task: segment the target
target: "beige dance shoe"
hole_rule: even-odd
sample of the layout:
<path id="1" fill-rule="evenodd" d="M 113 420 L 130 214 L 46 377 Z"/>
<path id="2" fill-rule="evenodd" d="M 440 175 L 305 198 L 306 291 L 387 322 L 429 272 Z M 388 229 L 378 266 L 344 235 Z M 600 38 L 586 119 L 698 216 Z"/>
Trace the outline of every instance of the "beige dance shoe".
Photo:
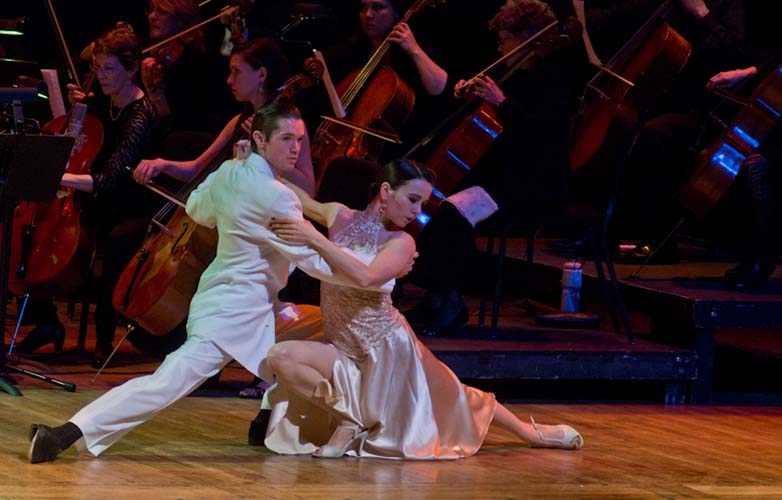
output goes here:
<path id="1" fill-rule="evenodd" d="M 584 440 L 580 433 L 570 426 L 561 424 L 559 425 L 544 425 L 538 426 L 530 415 L 530 420 L 533 427 L 538 433 L 540 439 L 537 445 L 542 447 L 553 448 L 558 448 L 572 450 L 581 449 L 584 445 Z M 562 431 L 563 435 L 560 439 L 544 435 L 544 429 L 558 429 Z"/>
<path id="2" fill-rule="evenodd" d="M 352 437 L 341 446 L 336 446 L 327 444 L 319 448 L 311 456 L 318 458 L 339 458 L 345 455 L 349 450 L 354 449 L 358 443 L 358 454 L 361 455 L 366 440 L 368 435 L 368 429 L 363 429 L 357 425 L 338 425 L 337 429 L 346 429 L 352 432 Z"/>

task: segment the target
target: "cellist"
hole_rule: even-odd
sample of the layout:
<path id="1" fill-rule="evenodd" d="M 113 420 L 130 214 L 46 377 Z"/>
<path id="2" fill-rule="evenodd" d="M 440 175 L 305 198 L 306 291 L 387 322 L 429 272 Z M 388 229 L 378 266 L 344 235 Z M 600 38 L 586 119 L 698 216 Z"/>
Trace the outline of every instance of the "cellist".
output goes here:
<path id="1" fill-rule="evenodd" d="M 679 219 L 677 206 L 678 192 L 689 177 L 690 167 L 694 162 L 691 152 L 699 134 L 710 99 L 705 91 L 705 83 L 712 74 L 741 65 L 746 56 L 745 37 L 745 2 L 741 0 L 673 0 L 667 22 L 693 46 L 688 59 L 667 93 L 652 102 L 645 116 L 636 116 L 633 112 L 619 113 L 614 121 L 615 129 L 608 134 L 597 154 L 573 181 L 574 190 L 584 188 L 577 195 L 590 196 L 598 188 L 615 184 L 604 179 L 622 179 L 618 191 L 617 220 L 624 225 L 615 231 L 642 240 L 635 249 L 624 257 L 635 260 L 645 259 L 654 252 L 655 259 L 672 261 L 678 258 L 674 238 L 667 239 L 670 244 L 660 245 Z M 659 1 L 635 0 L 630 3 L 637 11 L 646 5 L 661 6 Z M 620 22 L 628 17 L 620 17 L 613 22 Z M 611 24 L 605 23 L 602 28 L 610 29 Z M 590 178 L 599 180 L 590 184 Z M 631 152 L 629 146 L 635 142 Z"/>
<path id="2" fill-rule="evenodd" d="M 103 93 L 108 99 L 98 98 L 95 103 L 95 112 L 104 124 L 105 136 L 103 147 L 92 167 L 90 174 L 64 174 L 61 185 L 91 194 L 88 210 L 89 218 L 95 230 L 99 246 L 103 245 L 103 264 L 96 307 L 96 345 L 93 363 L 99 365 L 111 351 L 117 317 L 111 303 L 111 294 L 115 283 L 125 266 L 141 243 L 152 215 L 161 204 L 161 200 L 134 182 L 125 167 L 136 165 L 154 144 L 158 117 L 153 105 L 139 86 L 138 75 L 142 55 L 141 39 L 127 28 L 115 28 L 97 39 L 92 50 L 92 65 Z M 84 99 L 84 91 L 69 83 L 69 98 L 72 102 Z"/>
<path id="3" fill-rule="evenodd" d="M 437 116 L 438 96 L 443 96 L 448 82 L 448 74 L 430 54 L 431 50 L 422 48 L 408 23 L 399 21 L 412 2 L 408 0 L 360 0 L 358 16 L 361 33 L 326 49 L 324 54 L 333 82 L 341 82 L 353 72 L 362 69 L 381 44 L 387 39 L 391 46 L 380 66 L 388 66 L 396 73 L 400 80 L 409 86 L 415 95 L 415 103 L 411 114 L 400 129 L 395 131 L 408 148 L 433 127 Z M 404 151 L 396 150 L 392 144 L 384 144 L 380 157 L 367 161 L 351 159 L 340 164 L 332 180 L 343 187 L 338 190 L 344 191 L 344 179 L 357 169 L 372 170 L 381 166 L 373 160 L 383 163 L 389 159 L 399 157 Z M 319 165 L 319 176 L 330 165 Z M 367 186 L 361 186 L 357 188 L 363 195 Z M 358 206 L 364 206 L 366 200 L 362 200 Z M 374 172 L 367 178 L 374 179 Z M 371 92 L 370 88 L 362 92 Z"/>
<path id="4" fill-rule="evenodd" d="M 96 311 L 96 345 L 93 362 L 99 366 L 111 350 L 117 318 L 111 303 L 111 294 L 117 278 L 141 243 L 151 216 L 160 205 L 160 200 L 134 182 L 126 170 L 126 166 L 135 165 L 154 144 L 159 119 L 155 109 L 139 85 L 138 75 L 142 52 L 141 39 L 127 27 L 118 27 L 107 32 L 96 40 L 92 49 L 92 66 L 103 93 L 90 103 L 92 110 L 103 124 L 104 134 L 103 144 L 88 174 L 64 173 L 61 186 L 91 194 L 82 198 L 86 205 L 86 224 L 97 239 L 97 247 L 103 249 L 103 265 L 98 288 Z M 64 331 L 60 328 L 42 328 L 38 327 L 19 344 L 22 351 L 32 351 L 49 342 L 61 347 Z M 74 84 L 68 84 L 70 103 L 83 100 L 86 94 Z M 48 221 L 42 221 L 38 224 L 42 226 Z"/>
<path id="5" fill-rule="evenodd" d="M 417 239 L 419 257 L 410 276 L 411 281 L 427 290 L 426 298 L 406 314 L 415 331 L 440 331 L 459 326 L 467 321 L 467 312 L 461 293 L 471 278 L 468 271 L 478 265 L 474 226 L 499 210 L 497 217 L 532 223 L 542 214 L 558 211 L 565 199 L 566 180 L 569 169 L 567 149 L 570 109 L 568 96 L 572 95 L 571 55 L 575 46 L 552 52 L 532 67 L 525 67 L 525 61 L 500 87 L 491 76 L 481 75 L 469 81 L 459 81 L 455 88 L 455 95 L 479 98 L 495 108 L 503 131 L 463 180 L 460 191 L 445 199 Z M 540 0 L 507 0 L 488 24 L 498 34 L 498 52 L 505 54 L 557 19 L 554 11 Z M 512 66 L 531 52 L 531 46 L 510 59 L 507 65 Z"/>

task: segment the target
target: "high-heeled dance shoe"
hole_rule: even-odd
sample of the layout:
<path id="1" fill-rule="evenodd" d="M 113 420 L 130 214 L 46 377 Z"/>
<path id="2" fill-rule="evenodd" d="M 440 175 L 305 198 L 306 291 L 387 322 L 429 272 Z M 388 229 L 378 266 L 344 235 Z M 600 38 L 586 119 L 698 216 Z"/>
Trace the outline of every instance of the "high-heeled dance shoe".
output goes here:
<path id="1" fill-rule="evenodd" d="M 547 437 L 542 430 L 536 423 L 532 417 L 529 418 L 534 429 L 538 432 L 540 440 L 536 444 L 542 447 L 567 449 L 571 450 L 575 450 L 584 446 L 584 439 L 575 429 L 570 426 L 561 424 L 559 425 L 541 425 L 545 428 L 552 428 L 561 430 L 563 434 L 562 438 Z"/>
<path id="2" fill-rule="evenodd" d="M 327 444 L 319 448 L 311 456 L 318 458 L 339 458 L 343 456 L 350 450 L 355 448 L 358 442 L 358 452 L 359 456 L 363 452 L 363 448 L 368 435 L 368 429 L 363 429 L 359 426 L 347 425 L 339 425 L 336 429 L 347 429 L 352 431 L 352 437 L 341 446 L 336 446 Z"/>
<path id="3" fill-rule="evenodd" d="M 21 340 L 14 350 L 19 353 L 31 353 L 50 343 L 54 345 L 54 349 L 57 353 L 62 351 L 65 335 L 65 328 L 61 323 L 55 324 L 45 324 L 38 325 L 28 333 L 22 341 Z"/>

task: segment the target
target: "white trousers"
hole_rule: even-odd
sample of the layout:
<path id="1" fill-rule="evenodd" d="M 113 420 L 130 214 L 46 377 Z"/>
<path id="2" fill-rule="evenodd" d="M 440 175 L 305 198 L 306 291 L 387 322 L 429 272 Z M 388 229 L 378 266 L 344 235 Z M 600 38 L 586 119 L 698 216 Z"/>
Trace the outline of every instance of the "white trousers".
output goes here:
<path id="1" fill-rule="evenodd" d="M 167 356 L 155 372 L 150 375 L 136 378 L 110 390 L 82 409 L 70 419 L 82 432 L 85 438 L 77 443 L 81 451 L 87 451 L 96 457 L 138 425 L 150 419 L 162 410 L 184 397 L 201 385 L 204 381 L 218 373 L 232 358 L 223 351 L 213 342 L 207 339 L 196 337 L 189 337 L 181 347 Z"/>

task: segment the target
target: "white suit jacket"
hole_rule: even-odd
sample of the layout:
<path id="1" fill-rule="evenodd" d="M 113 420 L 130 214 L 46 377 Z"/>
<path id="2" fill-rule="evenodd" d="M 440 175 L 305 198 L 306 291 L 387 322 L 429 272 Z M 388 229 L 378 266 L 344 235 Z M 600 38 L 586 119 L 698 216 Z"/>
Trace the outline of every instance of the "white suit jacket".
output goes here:
<path id="1" fill-rule="evenodd" d="M 245 160 L 227 160 L 190 194 L 186 208 L 188 215 L 198 223 L 212 228 L 217 227 L 218 239 L 216 257 L 201 276 L 198 289 L 191 302 L 187 327 L 188 335 L 207 337 L 251 372 L 257 375 L 259 365 L 274 342 L 275 319 L 272 305 L 294 264 L 315 278 L 353 286 L 346 278 L 335 275 L 319 254 L 308 247 L 287 245 L 268 229 L 271 216 L 303 219 L 300 203 L 294 192 L 277 180 L 267 162 L 260 155 L 252 154 Z"/>

